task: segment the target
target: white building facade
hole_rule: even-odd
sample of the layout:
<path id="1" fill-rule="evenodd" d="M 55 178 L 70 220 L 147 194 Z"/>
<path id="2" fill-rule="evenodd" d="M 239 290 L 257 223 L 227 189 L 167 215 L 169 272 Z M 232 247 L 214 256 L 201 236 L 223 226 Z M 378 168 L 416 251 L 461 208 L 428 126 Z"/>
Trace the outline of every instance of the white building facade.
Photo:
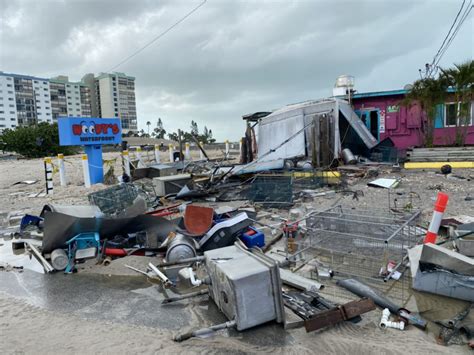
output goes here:
<path id="1" fill-rule="evenodd" d="M 88 117 L 121 118 L 123 132 L 137 131 L 137 120 L 135 96 L 135 78 L 128 76 L 123 73 L 112 73 L 108 74 L 102 73 L 96 77 L 92 74 L 86 74 L 80 82 L 70 82 L 68 77 L 63 75 L 48 79 L 25 75 L 5 73 L 0 71 L 0 130 L 43 122 L 54 123 L 61 117 Z"/>

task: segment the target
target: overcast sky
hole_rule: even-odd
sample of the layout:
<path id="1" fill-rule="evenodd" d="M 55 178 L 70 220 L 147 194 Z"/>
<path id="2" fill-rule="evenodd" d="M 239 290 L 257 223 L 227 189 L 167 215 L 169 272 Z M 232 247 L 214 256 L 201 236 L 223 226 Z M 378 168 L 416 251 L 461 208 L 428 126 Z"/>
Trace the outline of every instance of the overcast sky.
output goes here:
<path id="1" fill-rule="evenodd" d="M 354 75 L 358 92 L 397 89 L 419 78 L 418 69 L 431 61 L 445 36 L 463 0 L 357 1 L 318 0 L 310 1 L 260 1 L 208 0 L 205 5 L 151 46 L 117 69 L 136 78 L 136 91 L 139 128 L 145 128 L 146 120 L 155 123 L 160 116 L 168 132 L 178 128 L 189 130 L 191 120 L 197 121 L 200 129 L 205 125 L 213 130 L 216 139 L 237 139 L 243 134 L 242 114 L 275 109 L 290 103 L 330 96 L 336 77 L 342 74 Z M 108 71 L 198 5 L 202 0 L 175 1 L 139 0 L 0 0 L 0 70 L 43 77 L 65 74 L 72 80 L 80 80 L 84 73 Z M 473 11 L 439 64 L 446 66 L 473 58 L 474 44 Z"/>

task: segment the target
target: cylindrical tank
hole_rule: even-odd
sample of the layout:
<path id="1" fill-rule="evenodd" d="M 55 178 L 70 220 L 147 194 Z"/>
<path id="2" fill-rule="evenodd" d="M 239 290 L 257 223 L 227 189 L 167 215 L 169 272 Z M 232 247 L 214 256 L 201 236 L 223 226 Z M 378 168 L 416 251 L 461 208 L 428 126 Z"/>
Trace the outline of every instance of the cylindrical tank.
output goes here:
<path id="1" fill-rule="evenodd" d="M 291 160 L 285 160 L 284 163 L 284 168 L 287 169 L 293 169 L 295 166 L 294 162 Z"/>
<path id="2" fill-rule="evenodd" d="M 166 262 L 173 262 L 184 259 L 191 258 L 196 256 L 196 252 L 194 244 L 191 238 L 178 233 L 172 240 L 169 245 L 167 249 L 166 256 Z"/>
<path id="3" fill-rule="evenodd" d="M 69 262 L 69 260 L 66 251 L 62 249 L 55 249 L 51 254 L 51 263 L 54 269 L 60 271 L 65 270 Z"/>
<path id="4" fill-rule="evenodd" d="M 356 158 L 353 154 L 350 149 L 346 148 L 342 150 L 341 155 L 342 153 L 342 158 L 345 164 L 355 164 L 357 163 L 357 159 Z"/>
<path id="5" fill-rule="evenodd" d="M 296 167 L 304 170 L 309 170 L 313 169 L 312 163 L 309 161 L 298 161 L 296 165 Z"/>

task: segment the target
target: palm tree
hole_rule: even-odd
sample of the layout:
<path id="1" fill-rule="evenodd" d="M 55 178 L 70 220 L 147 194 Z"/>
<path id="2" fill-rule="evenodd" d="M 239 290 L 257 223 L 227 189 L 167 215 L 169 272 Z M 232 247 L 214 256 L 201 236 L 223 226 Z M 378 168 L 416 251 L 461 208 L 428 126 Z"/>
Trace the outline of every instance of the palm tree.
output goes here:
<path id="1" fill-rule="evenodd" d="M 454 64 L 454 68 L 445 69 L 441 69 L 441 76 L 447 83 L 448 87 L 453 89 L 454 91 L 455 102 L 457 103 L 456 118 L 456 145 L 464 145 L 468 126 L 470 121 L 470 104 L 474 97 L 474 59 L 460 64 Z"/>
<path id="2" fill-rule="evenodd" d="M 149 121 L 147 121 L 146 124 L 148 127 L 148 136 L 150 136 L 150 128 L 151 122 Z"/>
<path id="3" fill-rule="evenodd" d="M 434 78 L 429 77 L 422 79 L 420 79 L 414 82 L 403 103 L 406 105 L 410 105 L 415 102 L 419 103 L 423 112 L 425 112 L 427 120 L 423 127 L 423 131 L 425 135 L 425 145 L 429 147 L 433 146 L 434 136 L 434 126 L 436 115 L 436 109 L 438 104 L 443 104 L 447 95 L 446 91 L 447 85 L 445 78 Z"/>

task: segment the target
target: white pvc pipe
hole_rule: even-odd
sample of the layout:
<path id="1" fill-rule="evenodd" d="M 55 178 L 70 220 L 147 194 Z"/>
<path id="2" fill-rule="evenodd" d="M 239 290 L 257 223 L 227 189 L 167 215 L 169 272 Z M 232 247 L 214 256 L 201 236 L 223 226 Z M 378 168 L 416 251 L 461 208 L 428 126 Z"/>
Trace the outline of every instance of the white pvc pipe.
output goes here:
<path id="1" fill-rule="evenodd" d="M 188 270 L 190 277 L 190 281 L 193 286 L 200 286 L 202 284 L 202 280 L 198 279 L 195 278 L 195 275 L 192 268 L 188 268 Z"/>
<path id="2" fill-rule="evenodd" d="M 389 321 L 390 313 L 389 309 L 385 308 L 382 313 L 382 315 L 380 323 L 380 327 L 383 328 L 393 328 L 395 329 L 404 330 L 405 323 L 400 321 L 401 322 L 395 322 Z"/>
<path id="3" fill-rule="evenodd" d="M 136 154 L 138 162 L 137 167 L 140 168 L 144 168 L 145 166 L 145 165 L 142 161 L 142 154 L 141 147 L 136 147 Z"/>
<path id="4" fill-rule="evenodd" d="M 228 158 L 230 149 L 229 145 L 229 141 L 227 139 L 225 142 L 225 154 L 226 158 Z"/>
<path id="5" fill-rule="evenodd" d="M 64 160 L 64 155 L 62 154 L 58 154 L 58 163 L 60 179 L 60 185 L 62 186 L 66 186 L 67 184 L 65 167 Z"/>
<path id="6" fill-rule="evenodd" d="M 87 188 L 91 187 L 90 175 L 89 168 L 88 159 L 87 154 L 83 154 L 82 157 L 82 162 L 84 181 L 85 187 Z"/>
<path id="7" fill-rule="evenodd" d="M 171 144 L 169 144 L 169 160 L 170 162 L 174 162 L 173 153 L 173 145 Z"/>
<path id="8" fill-rule="evenodd" d="M 160 148 L 158 144 L 155 144 L 154 148 L 155 156 L 156 163 L 159 164 L 160 162 L 160 152 L 159 148 Z"/>
<path id="9" fill-rule="evenodd" d="M 124 171 L 127 176 L 131 177 L 130 165 L 130 161 L 129 154 L 128 150 L 124 150 L 122 153 L 124 167 Z"/>
<path id="10" fill-rule="evenodd" d="M 185 159 L 187 160 L 191 160 L 190 149 L 190 145 L 189 143 L 185 143 Z"/>

